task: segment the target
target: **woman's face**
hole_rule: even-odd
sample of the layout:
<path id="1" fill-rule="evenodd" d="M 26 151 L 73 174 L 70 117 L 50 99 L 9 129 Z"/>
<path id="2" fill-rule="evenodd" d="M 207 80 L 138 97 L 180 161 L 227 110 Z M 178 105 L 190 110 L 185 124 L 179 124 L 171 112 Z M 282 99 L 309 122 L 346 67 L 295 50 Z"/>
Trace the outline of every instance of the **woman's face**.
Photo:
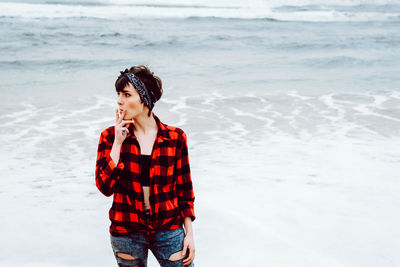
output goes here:
<path id="1" fill-rule="evenodd" d="M 132 119 L 144 111 L 144 103 L 142 102 L 138 93 L 130 83 L 127 85 L 122 92 L 118 92 L 118 101 L 117 101 L 120 111 L 120 116 L 124 110 L 126 111 L 125 115 L 123 119 L 128 120 Z"/>

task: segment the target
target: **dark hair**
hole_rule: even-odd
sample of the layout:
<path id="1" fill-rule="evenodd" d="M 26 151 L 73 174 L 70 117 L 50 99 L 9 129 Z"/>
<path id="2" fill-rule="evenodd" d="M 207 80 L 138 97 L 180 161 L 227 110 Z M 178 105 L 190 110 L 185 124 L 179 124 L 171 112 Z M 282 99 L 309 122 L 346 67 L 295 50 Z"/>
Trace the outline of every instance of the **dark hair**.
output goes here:
<path id="1" fill-rule="evenodd" d="M 147 67 L 143 65 L 140 65 L 136 66 L 132 66 L 129 70 L 129 72 L 135 74 L 145 85 L 147 89 L 148 90 L 153 92 L 156 99 L 154 100 L 158 101 L 161 97 L 163 93 L 162 84 L 162 83 L 161 79 L 157 76 Z M 117 92 L 123 92 L 124 88 L 128 85 L 129 81 L 128 80 L 125 76 L 119 75 L 115 83 L 115 87 Z M 150 112 L 149 115 L 150 117 Z"/>

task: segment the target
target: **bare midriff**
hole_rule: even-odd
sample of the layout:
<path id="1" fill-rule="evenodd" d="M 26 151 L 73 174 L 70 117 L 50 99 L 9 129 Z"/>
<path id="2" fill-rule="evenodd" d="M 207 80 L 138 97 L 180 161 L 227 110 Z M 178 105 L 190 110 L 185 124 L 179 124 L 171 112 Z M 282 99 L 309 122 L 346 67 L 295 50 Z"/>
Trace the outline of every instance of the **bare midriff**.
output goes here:
<path id="1" fill-rule="evenodd" d="M 142 186 L 143 190 L 144 196 L 145 209 L 150 209 L 149 196 L 149 186 Z"/>

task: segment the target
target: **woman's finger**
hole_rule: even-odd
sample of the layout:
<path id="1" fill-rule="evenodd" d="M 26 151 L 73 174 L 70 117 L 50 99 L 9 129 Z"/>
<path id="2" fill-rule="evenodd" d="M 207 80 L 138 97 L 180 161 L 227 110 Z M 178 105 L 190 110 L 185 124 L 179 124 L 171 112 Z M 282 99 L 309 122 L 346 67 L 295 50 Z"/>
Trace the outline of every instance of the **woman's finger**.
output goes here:
<path id="1" fill-rule="evenodd" d="M 121 123 L 124 117 L 126 111 L 124 110 L 119 118 L 117 122 L 118 124 Z"/>
<path id="2" fill-rule="evenodd" d="M 129 132 L 128 128 L 124 127 L 121 127 L 121 130 L 124 131 L 126 132 L 124 133 L 129 133 Z"/>
<path id="3" fill-rule="evenodd" d="M 185 264 L 189 264 L 193 261 L 194 257 L 194 253 L 195 253 L 194 249 L 189 248 L 191 249 L 189 249 L 189 253 L 188 257 L 183 260 L 184 265 Z"/>
<path id="4" fill-rule="evenodd" d="M 185 261 L 183 262 L 188 261 L 194 258 L 194 251 L 191 250 L 187 252 L 189 252 L 189 255 L 182 261 Z"/>
<path id="5" fill-rule="evenodd" d="M 119 117 L 119 113 L 117 108 L 116 110 L 116 123 L 118 123 Z"/>
<path id="6" fill-rule="evenodd" d="M 186 239 L 184 239 L 184 245 L 182 250 L 182 254 L 183 256 L 186 255 L 188 246 L 188 242 L 187 244 Z"/>
<path id="7" fill-rule="evenodd" d="M 182 262 L 184 265 L 188 265 L 193 261 L 194 257 L 193 255 L 191 256 L 190 256 L 183 260 Z"/>
<path id="8" fill-rule="evenodd" d="M 129 131 L 126 127 L 121 127 L 121 131 L 122 129 L 121 134 L 125 136 L 126 135 L 130 132 Z"/>

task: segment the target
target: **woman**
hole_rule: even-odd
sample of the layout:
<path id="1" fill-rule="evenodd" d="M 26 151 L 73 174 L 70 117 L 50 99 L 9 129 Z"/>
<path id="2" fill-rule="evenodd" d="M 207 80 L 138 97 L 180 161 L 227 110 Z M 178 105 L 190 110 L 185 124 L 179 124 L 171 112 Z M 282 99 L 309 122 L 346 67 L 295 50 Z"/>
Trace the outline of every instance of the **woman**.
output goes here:
<path id="1" fill-rule="evenodd" d="M 195 253 L 192 224 L 195 218 L 194 209 L 194 197 L 189 164 L 186 134 L 179 128 L 163 124 L 152 111 L 154 104 L 162 95 L 162 83 L 159 77 L 155 76 L 147 67 L 140 65 L 125 70 L 117 79 L 115 85 L 118 96 L 119 113 L 116 109 L 116 124 L 102 131 L 99 142 L 96 166 L 96 186 L 104 195 L 109 196 L 113 195 L 113 203 L 108 215 L 111 221 L 110 236 L 113 251 L 119 266 L 147 266 L 148 248 L 152 251 L 161 266 L 194 266 L 193 261 Z"/>

